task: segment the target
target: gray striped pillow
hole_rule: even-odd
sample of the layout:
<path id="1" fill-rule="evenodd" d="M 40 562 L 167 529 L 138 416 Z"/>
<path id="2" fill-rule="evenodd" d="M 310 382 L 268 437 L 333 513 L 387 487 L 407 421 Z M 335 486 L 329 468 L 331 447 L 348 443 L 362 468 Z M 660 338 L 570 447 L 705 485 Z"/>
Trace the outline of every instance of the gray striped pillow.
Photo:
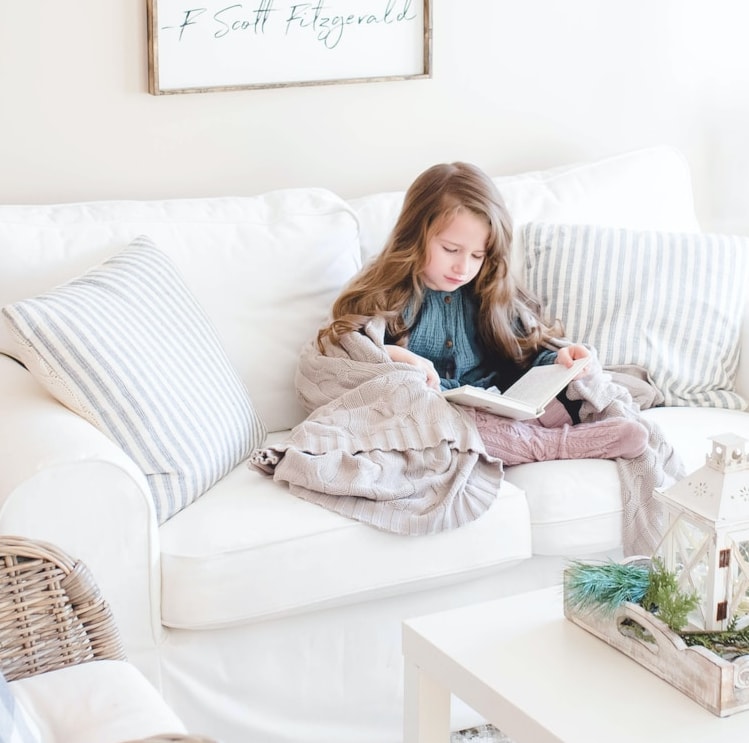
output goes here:
<path id="1" fill-rule="evenodd" d="M 549 317 L 562 319 L 568 338 L 595 346 L 605 367 L 630 363 L 645 368 L 669 406 L 710 406 L 744 410 L 748 403 L 734 391 L 739 355 L 741 321 L 749 278 L 749 238 L 725 235 L 668 233 L 587 226 L 532 223 L 524 227 L 527 285 L 540 297 Z"/>
<path id="2" fill-rule="evenodd" d="M 77 279 L 37 297 L 25 299 L 3 308 L 3 312 L 18 343 L 18 357 L 54 396 L 117 442 L 145 473 L 153 496 L 158 523 L 163 523 L 210 488 L 264 441 L 266 432 L 239 377 L 226 356 L 212 324 L 183 281 L 172 261 L 146 237 L 140 237 L 122 252 Z"/>

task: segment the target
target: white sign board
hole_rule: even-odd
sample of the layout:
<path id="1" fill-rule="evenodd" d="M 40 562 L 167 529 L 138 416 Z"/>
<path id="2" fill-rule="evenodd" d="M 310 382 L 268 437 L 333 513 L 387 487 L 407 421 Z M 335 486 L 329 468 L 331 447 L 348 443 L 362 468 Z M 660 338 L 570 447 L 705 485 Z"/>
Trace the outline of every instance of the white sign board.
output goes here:
<path id="1" fill-rule="evenodd" d="M 200 92 L 218 89 L 254 88 L 429 77 L 431 61 L 430 0 L 313 0 L 305 3 L 276 0 L 253 0 L 249 2 L 233 2 L 229 0 L 148 0 L 149 66 L 149 91 L 154 94 Z"/>

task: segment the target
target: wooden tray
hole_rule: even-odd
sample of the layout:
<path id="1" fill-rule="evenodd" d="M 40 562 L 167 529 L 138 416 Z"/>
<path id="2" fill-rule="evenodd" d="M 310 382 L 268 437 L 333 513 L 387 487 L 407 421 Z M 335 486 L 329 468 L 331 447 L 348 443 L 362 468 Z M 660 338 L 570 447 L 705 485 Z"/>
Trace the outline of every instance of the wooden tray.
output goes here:
<path id="1" fill-rule="evenodd" d="M 690 647 L 660 619 L 637 604 L 625 603 L 613 615 L 595 611 L 583 613 L 571 610 L 565 595 L 564 612 L 568 619 L 628 656 L 719 717 L 728 716 L 749 708 L 749 656 L 743 656 L 731 662 L 702 647 Z"/>

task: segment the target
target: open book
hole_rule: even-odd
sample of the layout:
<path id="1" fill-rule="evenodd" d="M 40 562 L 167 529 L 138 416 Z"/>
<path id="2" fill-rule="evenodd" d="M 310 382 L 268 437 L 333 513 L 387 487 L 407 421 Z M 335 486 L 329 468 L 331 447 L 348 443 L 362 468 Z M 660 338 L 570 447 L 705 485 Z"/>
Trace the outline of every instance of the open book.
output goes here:
<path id="1" fill-rule="evenodd" d="M 516 382 L 503 393 L 496 390 L 485 389 L 467 385 L 440 393 L 449 401 L 462 405 L 479 408 L 500 416 L 521 420 L 536 418 L 543 414 L 546 406 L 589 362 L 591 358 L 583 358 L 575 361 L 569 368 L 557 363 L 532 367 Z"/>

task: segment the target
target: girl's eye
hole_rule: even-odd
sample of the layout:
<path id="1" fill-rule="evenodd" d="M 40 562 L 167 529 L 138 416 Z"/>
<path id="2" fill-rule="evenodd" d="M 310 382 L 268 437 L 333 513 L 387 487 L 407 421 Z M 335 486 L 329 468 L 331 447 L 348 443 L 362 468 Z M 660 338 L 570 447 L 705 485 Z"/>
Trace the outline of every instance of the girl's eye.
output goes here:
<path id="1" fill-rule="evenodd" d="M 443 246 L 443 248 L 446 252 L 451 253 L 457 253 L 457 249 L 452 248 L 447 246 Z"/>
<path id="2" fill-rule="evenodd" d="M 485 254 L 473 254 L 472 257 L 476 260 L 482 260 L 485 258 Z"/>

